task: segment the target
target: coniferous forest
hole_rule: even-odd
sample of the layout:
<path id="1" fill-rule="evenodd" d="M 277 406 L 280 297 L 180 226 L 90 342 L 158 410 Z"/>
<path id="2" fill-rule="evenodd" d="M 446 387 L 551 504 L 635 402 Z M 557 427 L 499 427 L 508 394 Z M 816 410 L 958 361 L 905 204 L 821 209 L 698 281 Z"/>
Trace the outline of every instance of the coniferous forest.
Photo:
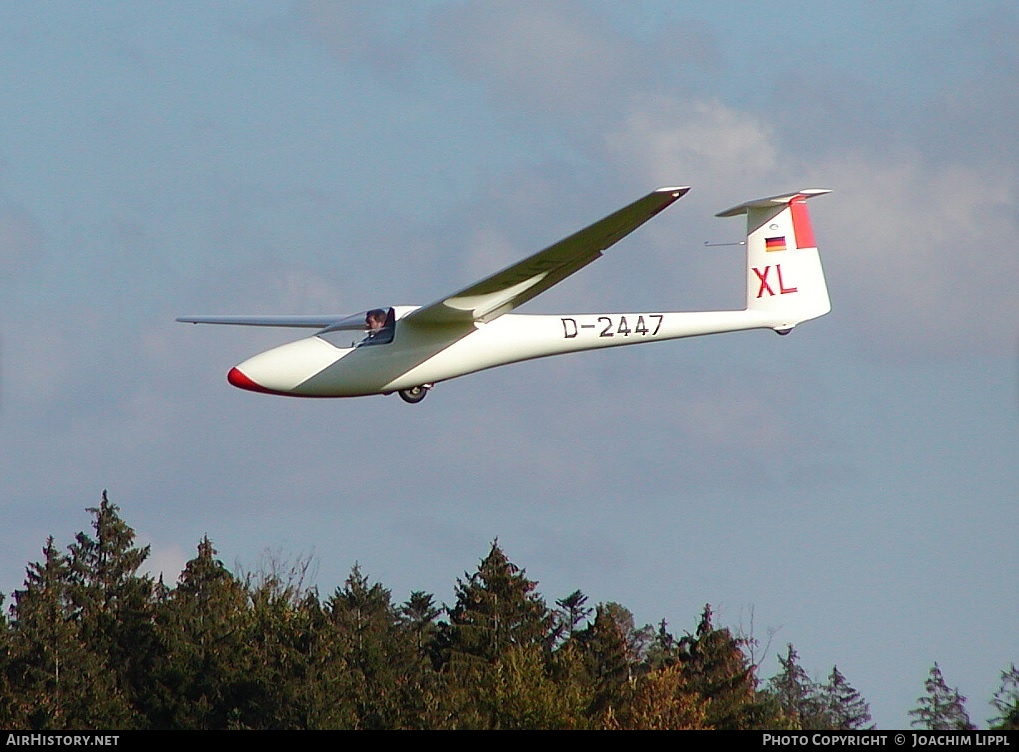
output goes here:
<path id="1" fill-rule="evenodd" d="M 238 577 L 223 565 L 211 540 L 205 537 L 175 584 L 142 574 L 149 547 L 136 547 L 134 533 L 104 493 L 88 532 L 79 532 L 65 549 L 47 539 L 40 560 L 27 566 L 24 584 L 0 610 L 0 728 L 53 729 L 792 729 L 846 730 L 872 728 L 868 703 L 835 666 L 825 681 L 812 681 L 791 644 L 779 658 L 780 673 L 764 680 L 754 662 L 755 641 L 715 622 L 709 605 L 692 621 L 693 630 L 675 637 L 666 624 L 638 627 L 628 609 L 617 603 L 592 604 L 580 590 L 548 604 L 522 569 L 510 561 L 496 541 L 476 569 L 456 581 L 453 604 L 440 604 L 427 592 L 412 592 L 405 603 L 394 603 L 389 590 L 354 567 L 344 583 L 327 595 L 306 583 L 307 563 L 279 564 L 268 571 Z M 915 728 L 973 729 L 959 690 L 950 688 L 935 663 L 910 716 Z M 1019 729 L 1019 674 L 1014 665 L 1001 673 L 1001 685 L 991 704 L 999 714 L 987 722 L 992 728 Z"/>

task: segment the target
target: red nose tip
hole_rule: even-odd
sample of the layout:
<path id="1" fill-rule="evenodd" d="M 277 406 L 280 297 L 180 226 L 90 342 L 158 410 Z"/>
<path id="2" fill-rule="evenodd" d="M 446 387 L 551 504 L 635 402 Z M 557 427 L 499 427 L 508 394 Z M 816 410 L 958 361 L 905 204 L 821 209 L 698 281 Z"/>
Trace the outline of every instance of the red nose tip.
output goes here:
<path id="1" fill-rule="evenodd" d="M 227 378 L 229 383 L 235 387 L 257 392 L 267 392 L 267 390 L 253 381 L 236 367 L 234 367 L 228 373 Z"/>

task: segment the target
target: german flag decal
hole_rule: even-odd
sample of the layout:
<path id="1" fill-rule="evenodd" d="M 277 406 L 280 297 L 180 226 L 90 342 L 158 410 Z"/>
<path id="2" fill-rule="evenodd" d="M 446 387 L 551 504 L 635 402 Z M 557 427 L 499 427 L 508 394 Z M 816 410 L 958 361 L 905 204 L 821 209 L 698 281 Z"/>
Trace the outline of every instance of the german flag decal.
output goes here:
<path id="1" fill-rule="evenodd" d="M 765 238 L 765 249 L 767 252 L 778 251 L 783 251 L 787 249 L 785 236 L 781 236 L 779 237 Z"/>

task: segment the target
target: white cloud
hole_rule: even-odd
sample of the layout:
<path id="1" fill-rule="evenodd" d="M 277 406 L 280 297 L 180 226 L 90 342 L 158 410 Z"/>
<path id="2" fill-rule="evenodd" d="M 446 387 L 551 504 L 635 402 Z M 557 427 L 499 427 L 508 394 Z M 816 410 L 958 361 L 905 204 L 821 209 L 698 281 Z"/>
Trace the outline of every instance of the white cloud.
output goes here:
<path id="1" fill-rule="evenodd" d="M 465 77 L 483 82 L 501 99 L 507 98 L 517 105 L 554 113 L 612 107 L 613 96 L 627 81 L 632 85 L 642 77 L 643 71 L 634 46 L 610 28 L 605 18 L 584 3 L 528 3 L 510 2 L 489 2 L 482 4 L 452 5 L 433 19 L 432 31 L 435 49 Z"/>
<path id="2" fill-rule="evenodd" d="M 1009 351 L 1019 330 L 1019 303 L 1014 293 L 1014 281 L 1019 275 L 1019 258 L 1013 248 L 1019 225 L 1015 179 L 1004 169 L 926 163 L 919 157 L 901 157 L 889 163 L 862 156 L 837 155 L 821 167 L 839 194 L 831 199 L 840 207 L 823 209 L 824 232 L 831 237 L 826 264 L 843 297 L 837 304 L 873 349 L 895 357 L 926 356 L 954 358 L 964 354 L 998 355 Z"/>
<path id="3" fill-rule="evenodd" d="M 306 1 L 297 6 L 296 14 L 304 31 L 344 64 L 359 64 L 383 78 L 408 80 L 417 75 L 437 72 L 436 65 L 450 69 L 464 82 L 475 85 L 490 96 L 496 109 L 515 117 L 523 114 L 544 125 L 582 115 L 587 121 L 611 121 L 633 94 L 661 86 L 672 90 L 687 83 L 706 68 L 718 67 L 720 59 L 714 31 L 702 22 L 686 18 L 679 24 L 669 14 L 656 18 L 645 35 L 638 37 L 631 26 L 623 30 L 613 17 L 592 4 L 573 0 L 490 0 L 484 3 L 452 2 L 396 11 L 361 3 Z M 682 64 L 678 63 L 677 50 L 682 50 Z"/>
<path id="4" fill-rule="evenodd" d="M 658 97 L 632 109 L 613 131 L 606 136 L 606 147 L 620 165 L 628 165 L 630 170 L 641 173 L 648 184 L 662 184 L 681 176 L 683 181 L 696 186 L 699 192 L 721 190 L 728 193 L 784 172 L 773 133 L 769 125 L 756 117 L 716 101 L 682 102 L 672 98 Z"/>
<path id="5" fill-rule="evenodd" d="M 405 59 L 407 52 L 407 38 L 402 38 L 397 27 L 392 23 L 393 19 L 382 6 L 369 3 L 308 0 L 295 6 L 295 13 L 301 25 L 313 39 L 325 45 L 335 57 L 344 63 L 368 62 L 375 69 L 381 71 L 395 70 Z"/>

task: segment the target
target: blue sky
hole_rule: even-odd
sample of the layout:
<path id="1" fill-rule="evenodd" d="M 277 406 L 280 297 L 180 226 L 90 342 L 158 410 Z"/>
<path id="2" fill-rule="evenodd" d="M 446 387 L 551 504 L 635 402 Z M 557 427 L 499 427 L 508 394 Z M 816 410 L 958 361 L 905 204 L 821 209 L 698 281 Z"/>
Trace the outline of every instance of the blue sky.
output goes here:
<path id="1" fill-rule="evenodd" d="M 880 727 L 904 726 L 934 660 L 967 697 L 972 720 L 984 724 L 1000 671 L 1019 658 L 1016 596 L 1019 420 L 1017 254 L 1019 13 L 1010 2 L 898 2 L 880 9 L 812 3 L 435 2 L 384 5 L 333 2 L 37 3 L 0 7 L 0 492 L 0 593 L 15 589 L 50 534 L 66 546 L 105 487 L 153 555 L 153 566 L 172 580 L 206 533 L 229 564 L 253 570 L 267 554 L 314 557 L 322 590 L 340 584 L 355 561 L 402 600 L 418 588 L 449 601 L 456 577 L 474 568 L 495 536 L 550 602 L 580 588 L 595 602 L 620 601 L 643 623 L 666 619 L 675 633 L 693 629 L 703 604 L 772 645 L 761 673 L 775 673 L 775 656 L 791 641 L 817 679 L 837 666 L 865 696 Z M 224 382 L 231 365 L 287 339 L 287 332 L 186 327 L 172 321 L 184 313 L 319 313 L 428 302 L 570 233 L 659 185 L 692 184 L 692 193 L 575 277 L 526 306 L 529 312 L 737 307 L 742 297 L 742 262 L 736 249 L 705 249 L 703 242 L 738 240 L 740 224 L 712 214 L 749 198 L 814 186 L 835 190 L 810 204 L 833 299 L 833 313 L 782 339 L 756 332 L 524 363 L 443 384 L 415 408 L 391 398 L 306 402 L 242 393 Z"/>

